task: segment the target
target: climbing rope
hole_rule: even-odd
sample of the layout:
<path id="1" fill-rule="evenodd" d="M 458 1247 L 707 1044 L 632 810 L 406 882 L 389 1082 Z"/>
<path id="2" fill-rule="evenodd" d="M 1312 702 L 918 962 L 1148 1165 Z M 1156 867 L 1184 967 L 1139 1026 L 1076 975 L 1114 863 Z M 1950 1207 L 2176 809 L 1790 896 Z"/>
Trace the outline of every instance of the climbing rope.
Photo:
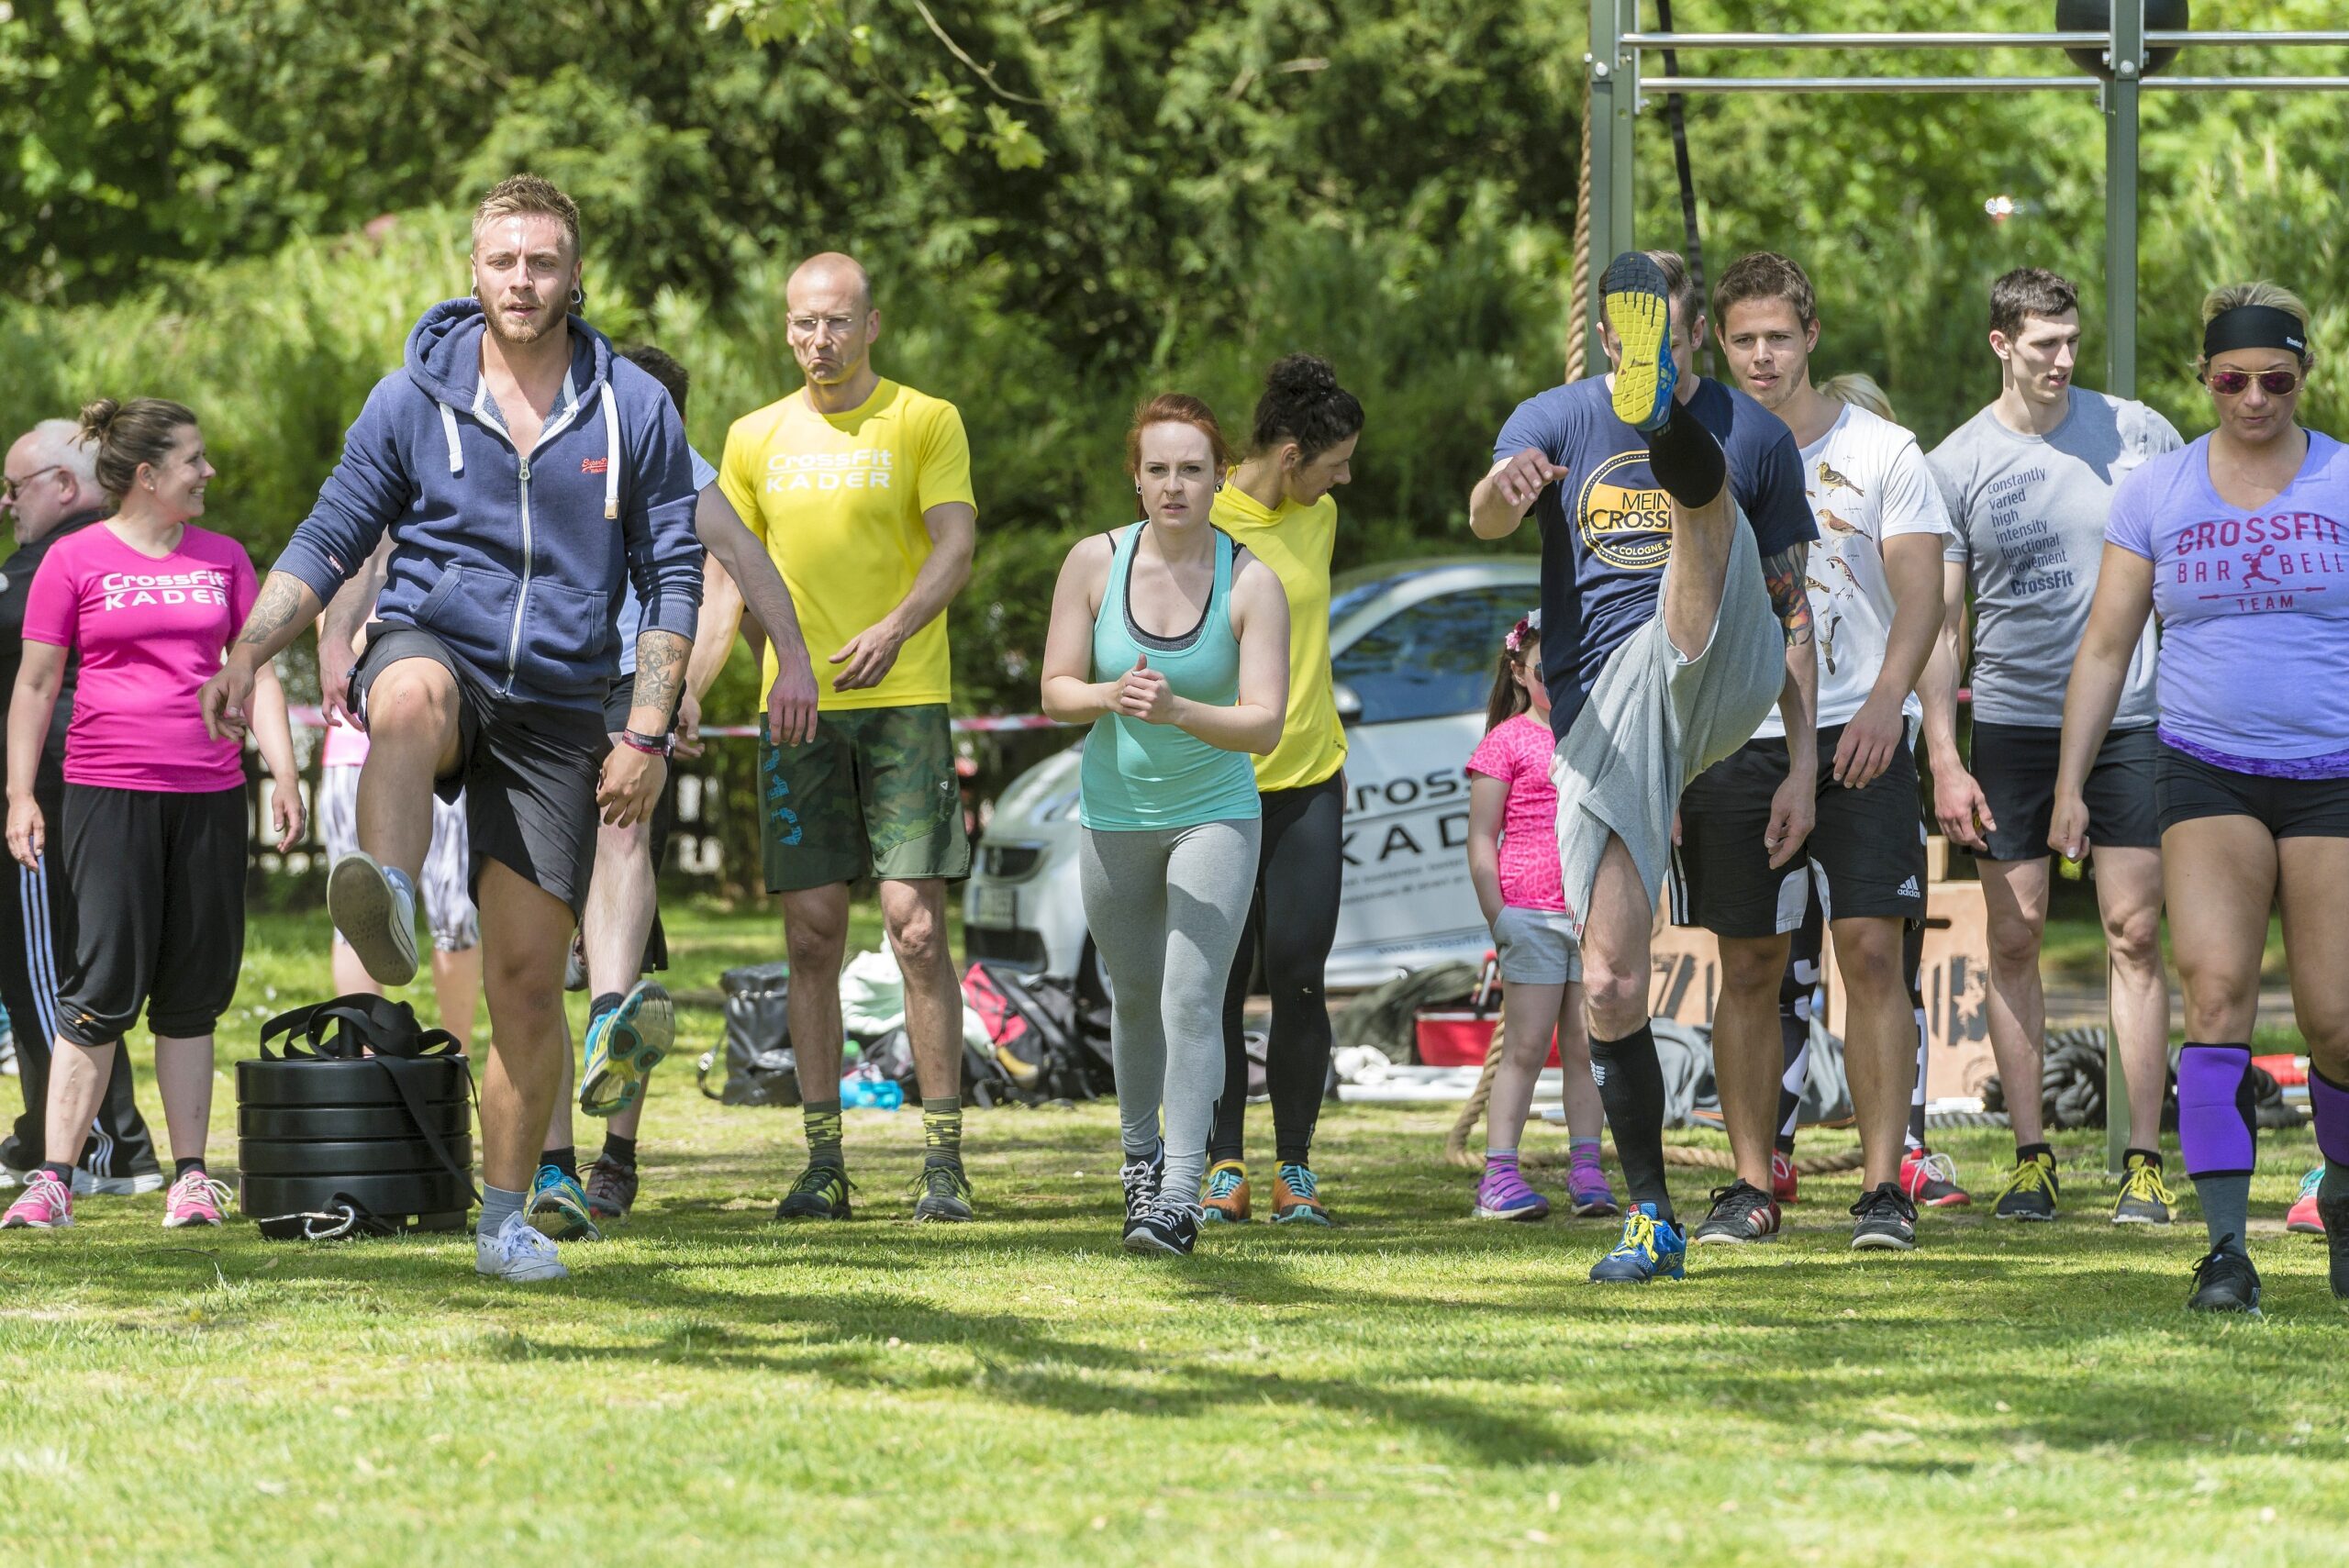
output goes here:
<path id="1" fill-rule="evenodd" d="M 1572 259 L 1570 313 L 1564 378 L 1569 383 L 1583 379 L 1586 373 L 1589 315 L 1589 205 L 1591 197 L 1591 134 L 1589 121 L 1591 100 L 1589 78 L 1586 72 L 1580 131 L 1580 154 Z"/>

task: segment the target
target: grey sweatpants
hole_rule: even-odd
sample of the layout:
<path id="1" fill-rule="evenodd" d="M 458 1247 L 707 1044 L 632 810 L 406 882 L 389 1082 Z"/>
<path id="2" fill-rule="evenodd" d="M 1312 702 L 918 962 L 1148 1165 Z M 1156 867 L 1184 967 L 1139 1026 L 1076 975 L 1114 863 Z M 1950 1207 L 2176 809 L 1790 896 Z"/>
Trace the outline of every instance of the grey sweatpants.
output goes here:
<path id="1" fill-rule="evenodd" d="M 1225 1074 L 1221 1009 L 1225 984 L 1252 896 L 1258 861 L 1261 821 L 1250 817 L 1163 830 L 1084 830 L 1080 849 L 1081 890 L 1087 922 L 1113 988 L 1112 1051 L 1125 1151 L 1144 1157 L 1158 1146 L 1163 1108 L 1166 1160 L 1163 1191 L 1194 1203 L 1205 1173 L 1207 1140 Z"/>
<path id="2" fill-rule="evenodd" d="M 1661 593 L 1654 617 L 1609 655 L 1580 713 L 1555 749 L 1550 774 L 1557 792 L 1557 836 L 1568 922 L 1577 942 L 1583 937 L 1598 867 L 1609 835 L 1621 838 L 1653 901 L 1668 868 L 1673 815 L 1689 781 L 1744 745 L 1777 700 L 1785 681 L 1785 635 L 1768 599 L 1753 530 L 1732 501 L 1732 539 L 1720 605 L 1708 646 L 1693 659 L 1683 658 L 1666 634 Z M 1665 567 L 1665 593 L 1677 564 Z"/>

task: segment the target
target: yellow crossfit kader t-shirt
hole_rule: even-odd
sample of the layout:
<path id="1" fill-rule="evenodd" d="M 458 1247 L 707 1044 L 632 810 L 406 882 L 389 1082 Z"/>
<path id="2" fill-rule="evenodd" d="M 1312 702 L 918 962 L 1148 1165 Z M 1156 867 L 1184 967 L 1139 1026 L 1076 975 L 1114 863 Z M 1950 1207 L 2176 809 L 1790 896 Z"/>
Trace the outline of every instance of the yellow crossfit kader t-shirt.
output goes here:
<path id="1" fill-rule="evenodd" d="M 1286 500 L 1269 510 L 1241 490 L 1229 472 L 1211 506 L 1211 521 L 1273 570 L 1286 592 L 1290 619 L 1288 705 L 1282 736 L 1275 751 L 1253 761 L 1260 791 L 1296 789 L 1319 784 L 1338 773 L 1345 762 L 1348 742 L 1334 705 L 1330 639 L 1330 572 L 1338 515 L 1333 495 L 1327 495 L 1309 507 Z"/>
<path id="2" fill-rule="evenodd" d="M 819 709 L 835 710 L 947 703 L 952 686 L 946 616 L 942 613 L 907 640 L 888 673 L 877 687 L 836 693 L 830 656 L 899 605 L 933 549 L 922 515 L 932 506 L 956 502 L 974 505 L 966 434 L 955 406 L 884 378 L 863 406 L 842 414 L 822 415 L 810 406 L 803 389 L 737 420 L 729 429 L 719 471 L 720 488 L 751 532 L 762 539 L 792 595 L 819 689 Z M 779 666 L 771 645 L 764 657 L 763 690 L 774 680 Z"/>

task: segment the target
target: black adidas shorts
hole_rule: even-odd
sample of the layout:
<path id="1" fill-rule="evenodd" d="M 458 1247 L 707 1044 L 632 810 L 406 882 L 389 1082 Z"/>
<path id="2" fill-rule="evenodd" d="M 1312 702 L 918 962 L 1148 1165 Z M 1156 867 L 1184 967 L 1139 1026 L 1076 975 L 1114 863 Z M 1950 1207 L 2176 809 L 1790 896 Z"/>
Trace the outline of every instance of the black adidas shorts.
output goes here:
<path id="1" fill-rule="evenodd" d="M 73 1043 L 95 1048 L 119 1040 L 144 1012 L 155 1035 L 195 1039 L 210 1033 L 235 996 L 243 956 L 247 862 L 247 806 L 242 787 L 190 795 L 66 784 L 60 859 L 74 907 L 72 951 L 66 955 L 58 1005 L 59 1033 Z"/>
<path id="2" fill-rule="evenodd" d="M 1814 886 L 1829 919 L 1874 917 L 1921 919 L 1926 913 L 1926 866 L 1917 769 L 1909 750 L 1900 747 L 1884 774 L 1862 790 L 1836 784 L 1828 773 L 1843 728 L 1837 726 L 1819 731 L 1820 768 L 1816 826 L 1798 858 L 1773 871 L 1764 841 L 1775 793 L 1788 774 L 1787 752 L 1783 739 L 1756 739 L 1691 782 L 1681 799 L 1682 842 L 1674 851 L 1668 890 L 1674 924 L 1704 928 L 1726 938 L 1764 938 L 1798 929 Z"/>
<path id="3" fill-rule="evenodd" d="M 566 903 L 575 918 L 583 909 L 591 879 L 599 812 L 596 799 L 602 762 L 610 747 L 598 709 L 523 702 L 499 695 L 486 675 L 455 656 L 433 634 L 405 623 L 371 623 L 366 649 L 353 673 L 351 687 L 363 709 L 367 692 L 383 671 L 402 659 L 428 658 L 450 671 L 457 685 L 460 759 L 455 772 L 435 784 L 440 799 L 464 801 L 470 855 L 468 887 L 478 907 L 480 871 L 493 860 Z"/>
<path id="4" fill-rule="evenodd" d="M 1971 767 L 1998 827 L 1985 836 L 1987 851 L 1981 858 L 2000 862 L 2041 861 L 2047 857 L 2062 735 L 2059 728 L 2005 725 L 1976 720 L 1972 730 Z M 2091 843 L 2119 848 L 2155 848 L 2160 840 L 2155 799 L 2155 762 L 2161 748 L 2154 729 L 2149 727 L 2110 730 L 2099 752 L 2085 786 Z"/>

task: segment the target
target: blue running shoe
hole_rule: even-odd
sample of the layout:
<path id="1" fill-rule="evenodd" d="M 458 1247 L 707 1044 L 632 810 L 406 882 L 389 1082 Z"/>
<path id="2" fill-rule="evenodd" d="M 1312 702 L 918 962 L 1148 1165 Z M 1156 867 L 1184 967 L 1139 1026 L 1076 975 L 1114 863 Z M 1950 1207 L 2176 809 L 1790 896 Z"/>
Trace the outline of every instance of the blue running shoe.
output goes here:
<path id="1" fill-rule="evenodd" d="M 1642 251 L 1624 251 L 1609 264 L 1601 284 L 1604 318 L 1620 341 L 1621 354 L 1614 372 L 1611 406 L 1619 417 L 1642 433 L 1659 429 L 1667 422 L 1678 373 L 1671 350 L 1670 308 L 1666 279 L 1661 268 Z"/>
<path id="2" fill-rule="evenodd" d="M 1675 1280 L 1685 1277 L 1686 1238 L 1672 1222 L 1657 1220 L 1653 1203 L 1638 1203 L 1627 1209 L 1621 1236 L 1614 1249 L 1591 1268 L 1589 1278 L 1594 1283 L 1648 1283 L 1660 1273 Z"/>
<path id="3" fill-rule="evenodd" d="M 579 1181 L 551 1162 L 539 1167 L 532 1184 L 528 1207 L 532 1225 L 556 1240 L 597 1240 L 602 1235 L 591 1214 L 586 1195 Z"/>
<path id="4" fill-rule="evenodd" d="M 632 1106 L 640 1097 L 651 1072 L 672 1048 L 674 1040 L 674 1008 L 669 995 L 659 984 L 647 979 L 635 985 L 617 1006 L 591 1019 L 585 1043 L 579 1099 L 580 1111 L 590 1117 L 609 1117 Z"/>

